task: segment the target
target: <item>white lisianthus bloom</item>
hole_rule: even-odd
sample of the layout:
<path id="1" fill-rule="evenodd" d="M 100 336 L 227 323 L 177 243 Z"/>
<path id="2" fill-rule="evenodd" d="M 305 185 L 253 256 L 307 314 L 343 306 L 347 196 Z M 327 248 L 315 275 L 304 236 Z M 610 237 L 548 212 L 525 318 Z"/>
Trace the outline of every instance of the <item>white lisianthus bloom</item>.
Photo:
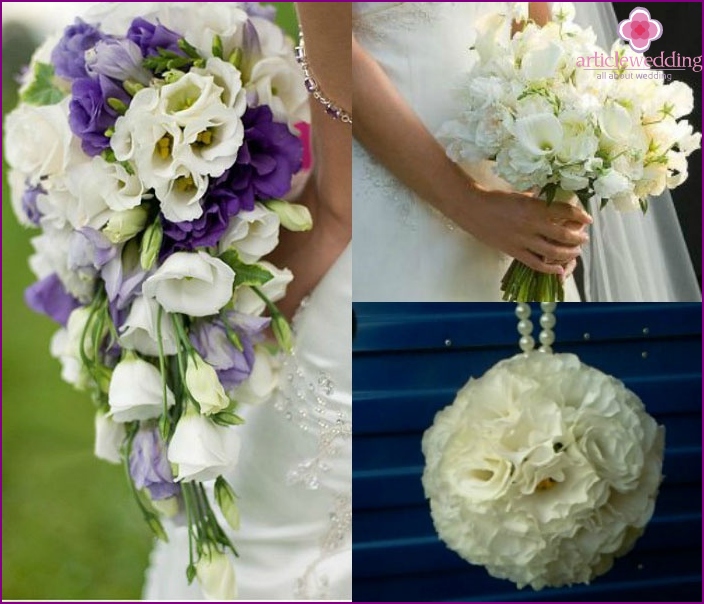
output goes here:
<path id="1" fill-rule="evenodd" d="M 562 144 L 557 156 L 560 161 L 566 164 L 572 164 L 585 161 L 596 154 L 599 142 L 591 125 L 588 120 L 588 116 L 579 111 L 569 110 L 560 114 L 559 120 L 563 128 L 564 135 Z"/>
<path id="2" fill-rule="evenodd" d="M 603 134 L 609 141 L 619 143 L 627 143 L 632 136 L 633 124 L 629 111 L 619 103 L 607 103 L 600 111 L 598 117 L 599 125 Z"/>
<path id="3" fill-rule="evenodd" d="M 573 3 L 569 2 L 555 2 L 551 4 L 551 14 L 553 20 L 559 23 L 572 22 L 577 14 Z"/>
<path id="4" fill-rule="evenodd" d="M 239 403 L 254 405 L 267 401 L 278 386 L 280 364 L 277 358 L 268 351 L 265 346 L 257 345 L 255 349 L 255 358 L 250 376 L 234 389 L 231 393 L 232 398 Z"/>
<path id="5" fill-rule="evenodd" d="M 634 193 L 643 199 L 649 195 L 657 196 L 663 193 L 668 183 L 668 170 L 666 165 L 659 163 L 651 164 L 644 167 L 641 177 L 635 184 Z"/>
<path id="6" fill-rule="evenodd" d="M 196 563 L 196 576 L 206 598 L 215 601 L 229 601 L 237 598 L 237 589 L 234 565 L 228 556 L 211 548 L 210 550 L 203 553 Z"/>
<path id="7" fill-rule="evenodd" d="M 553 78 L 559 67 L 564 55 L 561 46 L 553 41 L 542 41 L 542 45 L 532 47 L 524 56 L 521 63 L 521 75 L 528 81 L 533 81 Z"/>
<path id="8" fill-rule="evenodd" d="M 122 462 L 121 448 L 126 435 L 124 424 L 115 422 L 105 413 L 98 411 L 95 417 L 95 438 L 94 453 L 96 457 L 114 464 L 118 464 Z"/>
<path id="9" fill-rule="evenodd" d="M 517 119 L 514 125 L 516 140 L 530 153 L 538 157 L 548 155 L 559 151 L 562 144 L 563 136 L 563 129 L 561 124 L 556 116 L 548 113 L 543 113 L 524 117 Z"/>
<path id="10" fill-rule="evenodd" d="M 240 257 L 244 263 L 254 263 L 275 249 L 279 241 L 280 220 L 276 212 L 268 210 L 262 203 L 256 203 L 253 210 L 240 212 L 231 219 L 227 229 L 223 234 L 219 243 L 219 248 L 221 253 L 229 249 L 235 249 Z"/>
<path id="11" fill-rule="evenodd" d="M 154 185 L 154 191 L 161 204 L 161 211 L 166 219 L 173 222 L 191 221 L 200 217 L 203 211 L 200 202 L 207 189 L 209 182 L 208 178 L 196 172 L 191 172 L 188 167 L 182 164 L 174 164 L 172 177 L 158 180 Z"/>
<path id="12" fill-rule="evenodd" d="M 116 422 L 124 422 L 139 421 L 159 417 L 164 409 L 164 392 L 161 374 L 155 366 L 141 359 L 135 357 L 124 359 L 115 367 L 109 387 L 108 398 L 110 409 L 109 416 Z M 173 406 L 175 402 L 174 395 L 167 386 L 166 391 L 166 402 L 167 408 Z"/>
<path id="13" fill-rule="evenodd" d="M 309 121 L 309 108 L 307 92 L 304 86 L 300 69 L 295 69 L 296 65 L 293 61 L 274 56 L 259 60 L 253 67 L 247 89 L 256 93 L 259 105 L 267 105 L 271 110 L 276 121 L 285 122 L 291 125 L 303 121 Z"/>
<path id="14" fill-rule="evenodd" d="M 72 345 L 73 335 L 70 336 L 67 329 L 63 328 L 54 333 L 51 339 L 50 346 L 50 352 L 53 357 L 59 360 L 61 367 L 61 377 L 63 381 L 73 386 L 78 390 L 85 390 L 91 384 L 91 377 L 79 356 L 79 348 Z"/>
<path id="15" fill-rule="evenodd" d="M 167 459 L 179 469 L 175 481 L 202 481 L 212 480 L 231 469 L 237 464 L 241 443 L 236 429 L 218 426 L 206 417 L 201 415 L 194 409 L 189 409 L 178 422 L 168 447 Z"/>
<path id="16" fill-rule="evenodd" d="M 68 98 L 60 103 L 53 105 L 38 106 L 22 103 L 6 117 L 4 130 L 5 140 L 5 157 L 9 165 L 23 174 L 33 186 L 39 185 L 40 179 L 60 175 L 64 172 L 69 162 L 73 137 L 68 122 Z"/>
<path id="17" fill-rule="evenodd" d="M 242 81 L 242 75 L 240 71 L 230 63 L 218 58 L 210 58 L 207 62 L 205 68 L 195 68 L 191 69 L 191 73 L 195 73 L 205 76 L 211 76 L 216 86 L 222 88 L 221 101 L 229 108 L 234 108 L 238 116 L 242 116 L 246 109 L 246 94 L 243 88 Z"/>
<path id="18" fill-rule="evenodd" d="M 168 312 L 185 314 L 194 317 L 202 317 L 216 314 L 232 297 L 235 273 L 228 265 L 204 252 L 200 251 L 194 253 L 186 252 L 177 252 L 168 257 L 152 276 L 147 279 L 142 287 L 144 295 L 155 299 Z"/>
<path id="19" fill-rule="evenodd" d="M 594 191 L 601 199 L 611 199 L 617 195 L 630 191 L 631 182 L 626 177 L 617 171 L 612 169 L 608 169 L 594 181 Z"/>
<path id="20" fill-rule="evenodd" d="M 158 326 L 158 315 L 159 305 L 155 300 L 146 296 L 138 296 L 133 301 L 128 315 L 120 330 L 120 344 L 123 348 L 136 351 L 143 355 L 155 357 L 159 357 Z M 178 351 L 178 337 L 168 312 L 162 311 L 161 326 L 162 349 L 165 355 L 175 355 Z"/>
<path id="21" fill-rule="evenodd" d="M 491 575 L 538 589 L 588 582 L 610 569 L 614 558 L 627 553 L 651 517 L 661 477 L 664 432 L 646 412 L 641 401 L 619 381 L 583 364 L 573 355 L 535 352 L 502 361 L 477 380 L 471 380 L 458 394 L 453 404 L 440 411 L 423 437 L 422 446 L 426 461 L 422 480 L 436 530 L 447 545 L 470 563 L 484 565 Z"/>
<path id="22" fill-rule="evenodd" d="M 288 284 L 293 280 L 293 273 L 288 269 L 280 269 L 274 265 L 266 261 L 260 261 L 258 264 L 273 275 L 273 279 L 260 286 L 260 290 L 273 302 L 282 299 L 285 295 Z M 241 286 L 236 290 L 234 300 L 234 310 L 244 314 L 255 316 L 261 315 L 264 311 L 266 306 L 259 296 L 253 292 L 251 288 L 247 286 Z"/>
<path id="23" fill-rule="evenodd" d="M 188 391 L 198 404 L 203 415 L 210 415 L 224 410 L 229 406 L 230 402 L 218 377 L 214 368 L 203 360 L 196 352 L 188 356 L 185 380 Z"/>

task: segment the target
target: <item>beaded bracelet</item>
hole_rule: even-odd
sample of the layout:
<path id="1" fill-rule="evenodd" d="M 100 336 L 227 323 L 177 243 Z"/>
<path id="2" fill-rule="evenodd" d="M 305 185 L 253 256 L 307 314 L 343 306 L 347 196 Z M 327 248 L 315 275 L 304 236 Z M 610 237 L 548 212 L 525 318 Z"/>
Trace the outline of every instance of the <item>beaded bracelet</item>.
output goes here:
<path id="1" fill-rule="evenodd" d="M 352 124 L 352 115 L 348 112 L 340 107 L 323 93 L 311 72 L 306 53 L 303 34 L 301 31 L 298 45 L 295 50 L 296 59 L 303 71 L 306 88 L 319 103 L 325 107 L 326 113 L 334 119 L 339 120 L 344 123 Z"/>

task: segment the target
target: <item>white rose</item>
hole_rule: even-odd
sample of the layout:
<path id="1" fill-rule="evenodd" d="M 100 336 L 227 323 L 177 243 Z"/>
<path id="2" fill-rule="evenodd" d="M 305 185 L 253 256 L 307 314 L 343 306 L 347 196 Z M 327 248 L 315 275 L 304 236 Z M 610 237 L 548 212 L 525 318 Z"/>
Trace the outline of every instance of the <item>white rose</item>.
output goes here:
<path id="1" fill-rule="evenodd" d="M 226 554 L 211 549 L 202 553 L 196 564 L 196 576 L 206 598 L 215 601 L 229 601 L 237 598 L 237 589 L 234 565 Z"/>
<path id="2" fill-rule="evenodd" d="M 224 410 L 231 404 L 227 396 L 214 368 L 203 360 L 200 356 L 194 353 L 188 357 L 185 380 L 189 392 L 198 404 L 203 415 L 210 415 Z"/>
<path id="3" fill-rule="evenodd" d="M 159 417 L 164 409 L 164 391 L 161 374 L 158 369 L 149 363 L 139 358 L 128 358 L 123 360 L 115 367 L 110 384 L 108 395 L 108 402 L 110 406 L 109 416 L 116 422 L 128 422 Z M 167 386 L 166 391 L 166 407 L 172 407 L 175 402 L 174 395 Z"/>
<path id="4" fill-rule="evenodd" d="M 146 296 L 138 296 L 133 302 L 128 316 L 120 329 L 120 345 L 129 350 L 135 350 L 143 355 L 155 357 L 159 357 L 158 326 L 158 305 L 156 301 Z M 178 337 L 168 312 L 164 311 L 161 318 L 161 329 L 162 347 L 164 355 L 175 355 L 178 351 Z"/>
<path id="5" fill-rule="evenodd" d="M 122 462 L 121 448 L 126 435 L 124 424 L 114 422 L 105 413 L 98 411 L 95 417 L 95 439 L 94 452 L 95 456 L 111 463 L 118 464 Z"/>
<path id="6" fill-rule="evenodd" d="M 204 252 L 200 251 L 195 253 L 178 252 L 168 257 L 155 273 L 144 282 L 143 291 L 145 296 L 156 298 L 157 302 L 168 312 L 185 314 L 194 317 L 201 317 L 215 314 L 231 300 L 235 274 L 228 265 Z"/>
<path id="7" fill-rule="evenodd" d="M 275 249 L 279 241 L 279 235 L 280 221 L 276 213 L 267 209 L 264 205 L 257 203 L 252 211 L 241 212 L 232 218 L 227 229 L 220 239 L 219 248 L 221 253 L 231 248 L 237 251 L 240 258 L 246 263 L 254 263 Z"/>
<path id="8" fill-rule="evenodd" d="M 274 356 L 263 346 L 257 345 L 255 348 L 255 358 L 250 376 L 234 389 L 231 394 L 233 399 L 240 403 L 255 405 L 267 401 L 278 386 L 279 380 L 279 364 L 278 359 Z"/>
<path id="9" fill-rule="evenodd" d="M 53 177 L 63 173 L 69 163 L 72 135 L 68 121 L 68 99 L 56 105 L 35 106 L 23 103 L 8 115 L 5 122 L 5 156 L 9 165 L 26 176 L 32 185 L 37 185 L 43 177 Z"/>
<path id="10" fill-rule="evenodd" d="M 272 279 L 259 288 L 273 303 L 284 298 L 288 284 L 293 280 L 293 275 L 291 271 L 287 269 L 280 269 L 266 261 L 262 261 L 257 264 L 274 275 Z M 264 312 L 266 305 L 256 293 L 248 286 L 240 286 L 235 293 L 234 304 L 234 310 L 247 315 L 257 316 Z"/>
<path id="11" fill-rule="evenodd" d="M 168 446 L 168 461 L 178 467 L 177 481 L 203 481 L 212 480 L 232 469 L 237 464 L 240 448 L 240 439 L 235 429 L 216 425 L 212 421 L 194 411 L 187 411 L 178 422 L 171 440 Z"/>

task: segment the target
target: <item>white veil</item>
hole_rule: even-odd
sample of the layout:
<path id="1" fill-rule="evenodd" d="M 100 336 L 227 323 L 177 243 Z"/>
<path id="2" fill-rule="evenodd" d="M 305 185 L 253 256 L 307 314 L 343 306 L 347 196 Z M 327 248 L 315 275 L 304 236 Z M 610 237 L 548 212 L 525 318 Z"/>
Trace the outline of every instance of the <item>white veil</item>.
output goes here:
<path id="1" fill-rule="evenodd" d="M 670 302 L 701 301 L 701 293 L 670 193 L 666 191 L 663 195 L 652 198 L 646 216 L 639 212 L 619 213 L 610 206 L 593 212 L 594 223 L 590 232 L 590 242 L 583 248 L 585 301 L 614 302 Z M 576 14 L 575 20 L 580 26 L 592 26 L 601 46 L 608 49 L 616 38 L 617 20 L 611 2 L 575 2 Z M 698 199 L 690 202 L 700 203 Z"/>

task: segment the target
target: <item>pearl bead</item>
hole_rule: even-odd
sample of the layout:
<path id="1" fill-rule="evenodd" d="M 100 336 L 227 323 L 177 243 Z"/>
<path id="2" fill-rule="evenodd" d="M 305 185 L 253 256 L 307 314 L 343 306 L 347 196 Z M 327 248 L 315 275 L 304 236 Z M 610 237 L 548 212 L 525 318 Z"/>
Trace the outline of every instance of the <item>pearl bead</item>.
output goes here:
<path id="1" fill-rule="evenodd" d="M 517 318 L 524 320 L 529 318 L 531 313 L 531 307 L 526 303 L 518 303 L 516 307 L 515 313 Z"/>
<path id="2" fill-rule="evenodd" d="M 525 319 L 518 322 L 518 330 L 521 335 L 526 336 L 531 335 L 533 328 L 533 323 L 529 320 Z"/>
<path id="3" fill-rule="evenodd" d="M 544 329 L 550 329 L 554 327 L 556 323 L 556 317 L 552 314 L 543 314 L 540 319 L 540 326 Z"/>
<path id="4" fill-rule="evenodd" d="M 533 350 L 535 343 L 534 338 L 530 336 L 522 336 L 519 341 L 519 346 L 523 352 L 528 352 Z"/>
<path id="5" fill-rule="evenodd" d="M 555 340 L 555 336 L 554 332 L 550 331 L 542 331 L 539 336 L 540 343 L 545 346 L 549 346 L 553 344 Z"/>
<path id="6" fill-rule="evenodd" d="M 554 302 L 545 302 L 541 303 L 541 310 L 545 313 L 553 313 L 556 308 L 556 303 Z"/>

